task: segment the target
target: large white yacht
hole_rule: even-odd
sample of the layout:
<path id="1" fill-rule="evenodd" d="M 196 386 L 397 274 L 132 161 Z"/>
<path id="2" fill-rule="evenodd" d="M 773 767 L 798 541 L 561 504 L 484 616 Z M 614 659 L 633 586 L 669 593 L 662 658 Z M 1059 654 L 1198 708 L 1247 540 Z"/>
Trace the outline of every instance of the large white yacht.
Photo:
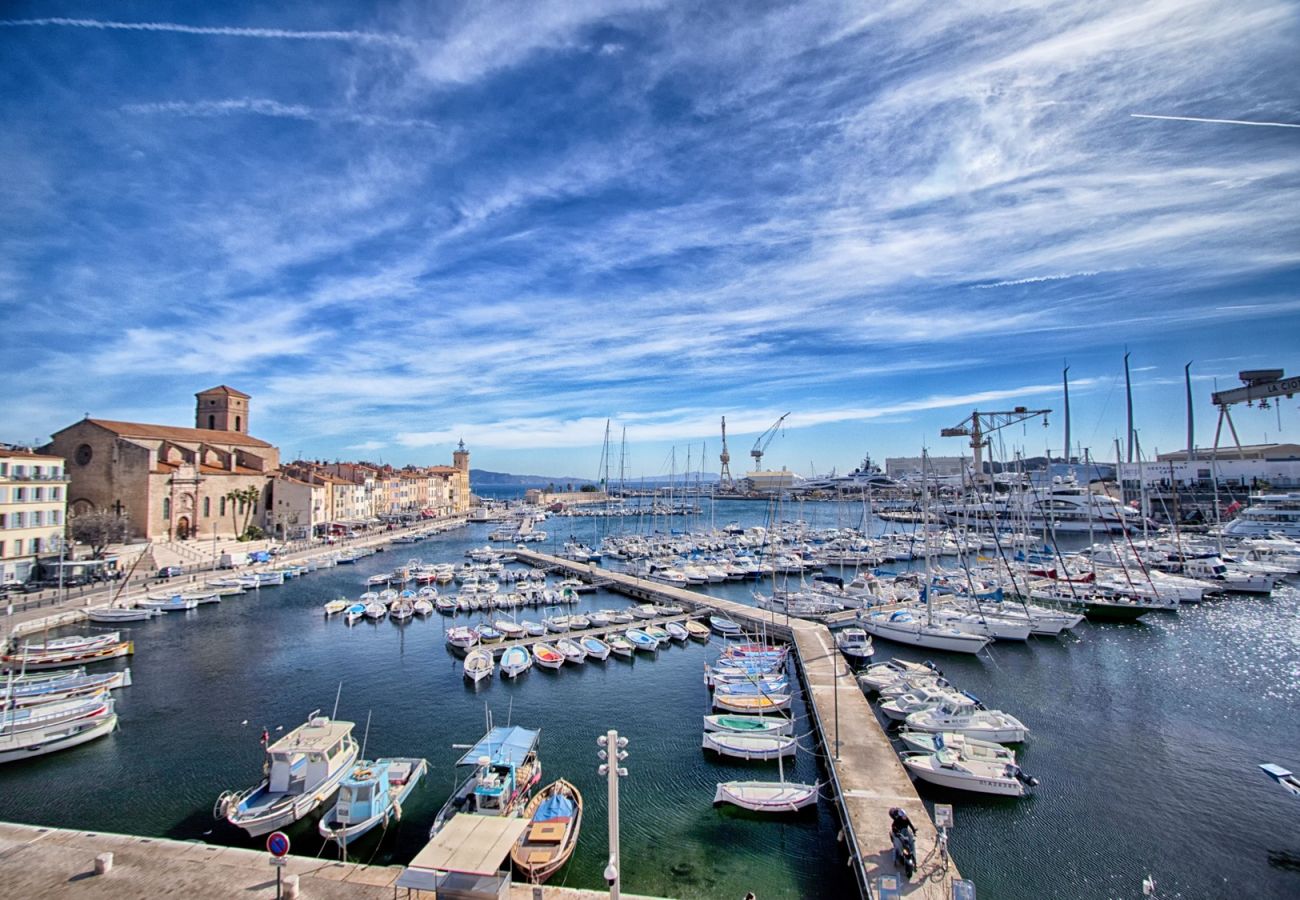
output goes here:
<path id="1" fill-rule="evenodd" d="M 880 468 L 874 464 L 868 454 L 858 467 L 843 475 L 832 474 L 804 481 L 795 487 L 796 491 L 805 492 L 817 491 L 841 493 L 860 493 L 864 491 L 900 487 L 899 482 L 882 472 Z"/>
<path id="2" fill-rule="evenodd" d="M 1104 532 L 1119 533 L 1141 529 L 1142 515 L 1106 494 L 1094 492 L 1071 475 L 1054 477 L 1050 485 L 1040 487 L 1017 484 L 1004 493 L 967 498 L 957 502 L 944 504 L 940 511 L 950 522 L 988 528 L 993 525 L 1030 530 L 1049 529 L 1058 532 Z"/>
<path id="3" fill-rule="evenodd" d="M 1249 505 L 1239 513 L 1237 517 L 1223 527 L 1224 534 L 1241 537 L 1245 536 L 1258 537 L 1278 534 L 1295 539 L 1300 539 L 1300 493 L 1255 494 L 1251 497 Z"/>

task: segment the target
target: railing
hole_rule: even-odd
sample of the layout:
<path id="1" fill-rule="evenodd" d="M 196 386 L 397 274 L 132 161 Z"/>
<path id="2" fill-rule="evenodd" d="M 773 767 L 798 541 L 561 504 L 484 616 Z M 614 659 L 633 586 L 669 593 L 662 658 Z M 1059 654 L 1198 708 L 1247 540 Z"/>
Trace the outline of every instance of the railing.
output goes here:
<path id="1" fill-rule="evenodd" d="M 52 481 L 56 482 L 69 483 L 70 479 L 65 473 L 55 474 L 46 474 L 44 473 L 39 475 L 27 473 L 23 474 L 11 474 L 0 475 L 0 482 L 7 481 L 20 481 L 24 482 L 35 481 Z"/>

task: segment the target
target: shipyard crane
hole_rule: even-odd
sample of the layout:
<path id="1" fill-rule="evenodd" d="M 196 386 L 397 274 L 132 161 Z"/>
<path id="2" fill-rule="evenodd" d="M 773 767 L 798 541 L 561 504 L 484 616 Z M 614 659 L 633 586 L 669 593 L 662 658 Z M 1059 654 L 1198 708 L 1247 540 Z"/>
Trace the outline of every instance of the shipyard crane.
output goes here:
<path id="1" fill-rule="evenodd" d="M 1023 422 L 1041 415 L 1044 419 L 1044 427 L 1048 424 L 1046 419 L 1051 409 L 1030 410 L 1021 406 L 1009 411 L 985 412 L 973 411 L 971 416 L 955 426 L 941 429 L 941 437 L 969 437 L 973 455 L 973 480 L 976 485 L 983 476 L 982 450 L 989 444 L 988 435 L 1009 426 Z"/>
<path id="2" fill-rule="evenodd" d="M 733 486 L 733 479 L 729 468 L 730 456 L 726 439 L 726 428 L 725 415 L 721 419 L 722 444 L 720 456 L 721 467 L 719 480 L 721 489 L 730 490 Z"/>
<path id="3" fill-rule="evenodd" d="M 760 435 L 750 452 L 755 462 L 755 471 L 761 471 L 761 460 L 768 447 L 777 434 L 784 421 L 792 413 L 788 412 L 780 417 L 776 422 Z"/>
<path id="4" fill-rule="evenodd" d="M 1239 456 L 1245 458 L 1230 412 L 1230 406 L 1243 402 L 1250 406 L 1257 402 L 1260 409 L 1268 409 L 1270 400 L 1277 404 L 1284 397 L 1288 399 L 1300 392 L 1300 376 L 1285 377 L 1283 369 L 1240 370 L 1239 377 L 1245 387 L 1213 392 L 1211 400 L 1220 409 L 1212 453 L 1217 456 L 1223 425 L 1227 422 Z M 1192 445 L 1189 427 L 1189 454 Z"/>

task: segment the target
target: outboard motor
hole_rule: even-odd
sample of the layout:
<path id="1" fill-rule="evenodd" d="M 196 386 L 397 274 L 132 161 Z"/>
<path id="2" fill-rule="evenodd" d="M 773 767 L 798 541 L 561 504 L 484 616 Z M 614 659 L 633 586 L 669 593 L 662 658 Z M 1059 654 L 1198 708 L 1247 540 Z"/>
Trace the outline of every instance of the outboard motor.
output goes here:
<path id="1" fill-rule="evenodd" d="M 1015 778 L 1024 785 L 1031 788 L 1038 786 L 1040 782 L 1038 778 L 1025 773 L 1017 766 L 1011 764 L 1008 768 L 1008 774 Z"/>

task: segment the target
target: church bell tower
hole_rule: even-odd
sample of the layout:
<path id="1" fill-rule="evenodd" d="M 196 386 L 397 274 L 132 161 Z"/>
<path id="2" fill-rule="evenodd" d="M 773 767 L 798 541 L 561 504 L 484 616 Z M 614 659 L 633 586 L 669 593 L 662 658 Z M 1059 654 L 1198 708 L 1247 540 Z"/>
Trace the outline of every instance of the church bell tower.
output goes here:
<path id="1" fill-rule="evenodd" d="M 196 394 L 196 428 L 203 430 L 230 431 L 248 434 L 249 405 L 250 396 L 227 386 L 221 385 Z"/>

